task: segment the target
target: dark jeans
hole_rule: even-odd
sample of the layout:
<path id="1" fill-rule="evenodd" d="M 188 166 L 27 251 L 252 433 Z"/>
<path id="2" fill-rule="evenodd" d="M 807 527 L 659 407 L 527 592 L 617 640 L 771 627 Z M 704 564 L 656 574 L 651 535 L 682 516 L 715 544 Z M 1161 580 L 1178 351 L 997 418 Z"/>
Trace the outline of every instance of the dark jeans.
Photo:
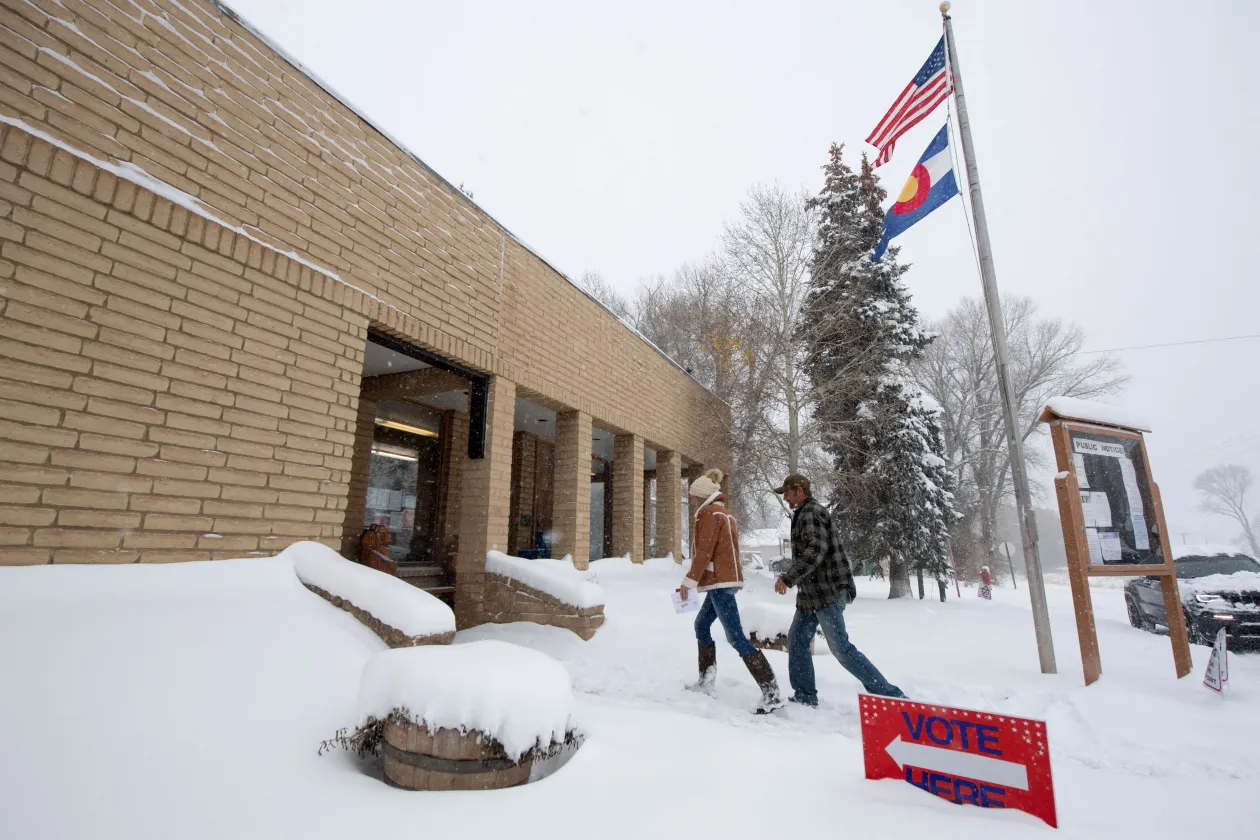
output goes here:
<path id="1" fill-rule="evenodd" d="M 720 620 L 728 641 L 742 658 L 756 652 L 756 648 L 749 641 L 742 628 L 735 595 L 737 589 L 713 589 L 706 593 L 705 600 L 695 620 L 695 630 L 698 643 L 702 645 L 714 645 L 711 628 L 715 620 Z M 697 598 L 699 593 L 693 591 L 689 596 Z"/>
<path id="2" fill-rule="evenodd" d="M 805 703 L 817 704 L 817 692 L 813 659 L 810 651 L 810 644 L 820 624 L 832 653 L 844 668 L 860 681 L 868 694 L 896 697 L 905 697 L 901 690 L 887 681 L 878 670 L 850 641 L 845 628 L 843 610 L 847 602 L 847 595 L 841 594 L 837 601 L 817 611 L 797 610 L 789 634 L 789 678 L 797 699 Z"/>

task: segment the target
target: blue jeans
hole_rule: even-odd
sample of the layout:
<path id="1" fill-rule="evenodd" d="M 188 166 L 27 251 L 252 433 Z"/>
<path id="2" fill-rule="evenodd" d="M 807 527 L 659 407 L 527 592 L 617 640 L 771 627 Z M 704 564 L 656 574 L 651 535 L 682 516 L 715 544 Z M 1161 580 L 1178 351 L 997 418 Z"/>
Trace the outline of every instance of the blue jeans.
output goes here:
<path id="1" fill-rule="evenodd" d="M 842 593 L 835 602 L 817 611 L 797 610 L 789 632 L 789 678 L 797 700 L 811 705 L 818 703 L 813 658 L 810 651 L 810 644 L 820 624 L 831 651 L 842 666 L 860 682 L 868 694 L 896 697 L 905 697 L 900 689 L 888 682 L 878 670 L 850 641 L 845 628 L 843 610 L 849 597 Z"/>
<path id="2" fill-rule="evenodd" d="M 704 602 L 695 620 L 695 630 L 698 643 L 706 646 L 715 644 L 711 631 L 714 620 L 720 620 L 728 641 L 742 658 L 755 653 L 757 649 L 752 645 L 743 631 L 735 596 L 736 589 L 727 588 L 708 591 Z M 697 597 L 698 593 L 693 592 L 690 597 Z"/>

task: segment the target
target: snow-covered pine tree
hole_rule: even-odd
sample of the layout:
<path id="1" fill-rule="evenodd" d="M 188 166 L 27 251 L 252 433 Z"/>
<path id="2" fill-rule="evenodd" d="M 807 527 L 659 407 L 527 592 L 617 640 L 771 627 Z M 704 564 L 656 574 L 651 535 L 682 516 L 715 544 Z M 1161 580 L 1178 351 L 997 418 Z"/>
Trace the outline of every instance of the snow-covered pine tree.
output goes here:
<path id="1" fill-rule="evenodd" d="M 832 508 L 855 563 L 889 558 L 890 598 L 909 595 L 909 570 L 917 567 L 934 576 L 948 573 L 946 534 L 955 517 L 936 407 L 909 378 L 908 366 L 932 339 L 918 328 L 918 316 L 901 279 L 909 267 L 898 263 L 898 248 L 890 248 L 878 264 L 869 259 L 881 232 L 885 192 L 864 156 L 858 173 L 843 161 L 843 146 L 831 146 L 823 190 L 809 204 L 818 214 L 820 228 L 800 335 L 807 348 L 806 367 L 815 392 L 815 418 L 834 467 Z"/>

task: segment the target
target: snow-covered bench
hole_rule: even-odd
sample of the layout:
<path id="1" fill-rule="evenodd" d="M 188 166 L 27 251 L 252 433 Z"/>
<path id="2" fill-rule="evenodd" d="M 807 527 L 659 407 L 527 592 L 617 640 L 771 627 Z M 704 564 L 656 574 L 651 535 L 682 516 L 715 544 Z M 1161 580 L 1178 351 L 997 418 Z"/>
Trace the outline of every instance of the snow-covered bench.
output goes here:
<path id="1" fill-rule="evenodd" d="M 371 658 L 362 674 L 358 706 L 359 727 L 354 736 L 334 739 L 346 747 L 378 751 L 383 756 L 385 780 L 395 786 L 415 790 L 486 790 L 514 786 L 544 775 L 536 764 L 543 760 L 567 759 L 581 744 L 574 717 L 575 704 L 568 672 L 559 662 L 535 650 L 487 639 L 462 645 L 385 651 Z"/>
<path id="2" fill-rule="evenodd" d="M 444 602 L 394 576 L 345 559 L 323 544 L 312 542 L 299 542 L 284 550 L 280 556 L 291 559 L 296 576 L 309 589 L 338 607 L 351 613 L 393 648 L 453 643 L 456 628 L 454 613 Z"/>
<path id="3" fill-rule="evenodd" d="M 527 560 L 492 551 L 487 554 L 487 582 L 484 603 L 486 621 L 494 623 L 530 622 L 561 627 L 571 630 L 585 640 L 591 639 L 604 621 L 604 593 L 601 587 L 588 580 L 588 573 L 576 570 L 570 561 L 545 559 Z"/>

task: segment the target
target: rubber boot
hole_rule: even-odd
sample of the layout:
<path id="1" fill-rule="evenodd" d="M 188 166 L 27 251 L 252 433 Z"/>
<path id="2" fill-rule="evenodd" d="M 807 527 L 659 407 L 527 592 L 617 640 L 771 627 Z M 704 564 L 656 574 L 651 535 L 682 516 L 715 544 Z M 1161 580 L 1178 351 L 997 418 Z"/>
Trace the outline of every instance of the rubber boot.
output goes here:
<path id="1" fill-rule="evenodd" d="M 757 651 L 743 658 L 750 673 L 761 688 L 762 696 L 755 710 L 756 714 L 768 714 L 784 706 L 772 668 L 769 662 L 761 651 Z"/>
<path id="2" fill-rule="evenodd" d="M 689 690 L 709 694 L 713 693 L 716 676 L 716 645 L 702 645 L 698 646 L 698 663 L 699 677 L 698 681 L 685 687 Z"/>

